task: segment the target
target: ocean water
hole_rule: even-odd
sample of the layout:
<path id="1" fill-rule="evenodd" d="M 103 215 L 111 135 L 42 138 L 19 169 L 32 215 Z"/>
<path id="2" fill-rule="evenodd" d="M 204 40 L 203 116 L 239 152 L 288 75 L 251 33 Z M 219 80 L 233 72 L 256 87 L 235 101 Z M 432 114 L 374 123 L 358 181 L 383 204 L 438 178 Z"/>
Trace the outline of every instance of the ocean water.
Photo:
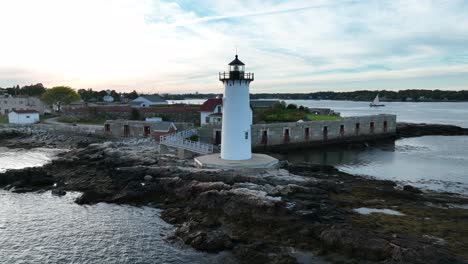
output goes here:
<path id="1" fill-rule="evenodd" d="M 0 190 L 0 263 L 175 263 L 232 263 L 227 255 L 201 253 L 177 243 L 170 243 L 166 241 L 167 236 L 173 232 L 173 227 L 161 220 L 159 209 L 147 207 L 138 207 L 100 203 L 96 205 L 86 206 L 77 205 L 73 201 L 81 194 L 77 193 L 70 193 L 62 197 L 52 196 L 50 192 L 40 193 L 16 194 Z"/>
<path id="2" fill-rule="evenodd" d="M 337 147 L 331 147 L 323 149 L 309 149 L 298 151 L 291 151 L 287 153 L 275 155 L 281 159 L 285 159 L 294 163 L 304 162 L 315 164 L 333 165 L 342 171 L 353 174 L 395 181 L 402 185 L 407 184 L 429 190 L 458 193 L 468 195 L 468 136 L 455 136 L 451 137 L 441 136 L 424 136 L 426 137 L 409 138 L 398 140 L 393 144 L 384 144 L 365 149 L 345 149 Z"/>
<path id="3" fill-rule="evenodd" d="M 51 161 L 55 157 L 61 153 L 65 152 L 67 150 L 58 149 L 40 148 L 28 149 L 30 150 L 22 149 L 11 149 L 3 147 L 0 147 L 0 173 L 1 173 L 9 169 L 19 169 L 27 167 L 36 167 L 41 166 Z"/>
<path id="4" fill-rule="evenodd" d="M 341 113 L 343 117 L 352 116 L 357 116 L 379 114 L 396 114 L 398 122 L 433 123 L 438 124 L 446 124 L 455 125 L 468 128 L 468 102 L 383 102 L 386 107 L 369 107 L 369 102 L 338 101 L 324 100 L 286 100 L 287 103 L 293 103 L 299 105 L 303 105 L 312 108 L 330 108 Z"/>
<path id="5" fill-rule="evenodd" d="M 289 104 L 302 105 L 311 108 L 330 108 L 339 113 L 344 117 L 351 116 L 358 116 L 378 114 L 396 114 L 398 122 L 433 123 L 438 124 L 450 124 L 468 128 L 468 102 L 383 102 L 386 107 L 369 108 L 369 102 L 341 101 L 323 100 L 283 100 Z M 206 100 L 190 99 L 188 100 L 180 100 L 170 101 L 170 103 L 180 103 L 201 104 Z"/>
<path id="6" fill-rule="evenodd" d="M 160 218 L 160 210 L 148 207 L 138 207 L 101 203 L 84 207 L 73 202 L 82 194 L 73 192 L 61 197 L 53 196 L 50 192 L 18 194 L 0 190 L 0 263 L 169 263 L 233 263 L 228 254 L 209 254 L 198 252 L 179 243 L 170 243 L 165 240 L 175 229 Z M 16 149 L 0 148 L 0 173 L 6 170 L 41 166 L 49 162 L 66 150 L 41 148 L 29 149 Z"/>

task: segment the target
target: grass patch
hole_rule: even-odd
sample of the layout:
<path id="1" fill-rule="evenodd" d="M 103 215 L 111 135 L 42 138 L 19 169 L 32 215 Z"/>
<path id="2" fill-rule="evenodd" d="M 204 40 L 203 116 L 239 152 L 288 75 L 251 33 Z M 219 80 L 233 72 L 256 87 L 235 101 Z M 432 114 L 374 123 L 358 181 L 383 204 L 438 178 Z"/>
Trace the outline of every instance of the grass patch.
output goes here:
<path id="1" fill-rule="evenodd" d="M 8 116 L 4 115 L 5 116 L 0 116 L 0 124 L 4 124 L 8 123 Z"/>
<path id="2" fill-rule="evenodd" d="M 296 122 L 300 120 L 307 121 L 331 121 L 342 120 L 343 118 L 339 116 L 329 115 L 317 115 L 310 113 L 308 109 L 296 109 L 276 108 L 271 109 L 256 109 L 254 110 L 258 118 L 256 121 L 269 123 L 282 122 Z"/>
<path id="3" fill-rule="evenodd" d="M 52 118 L 57 117 L 56 115 L 52 114 L 43 114 L 45 115 L 40 115 L 40 122 L 41 122 L 48 119 Z"/>
<path id="4" fill-rule="evenodd" d="M 308 114 L 307 116 L 307 120 L 312 121 L 332 121 L 343 120 L 344 118 L 340 116 L 330 115 L 322 115 Z"/>

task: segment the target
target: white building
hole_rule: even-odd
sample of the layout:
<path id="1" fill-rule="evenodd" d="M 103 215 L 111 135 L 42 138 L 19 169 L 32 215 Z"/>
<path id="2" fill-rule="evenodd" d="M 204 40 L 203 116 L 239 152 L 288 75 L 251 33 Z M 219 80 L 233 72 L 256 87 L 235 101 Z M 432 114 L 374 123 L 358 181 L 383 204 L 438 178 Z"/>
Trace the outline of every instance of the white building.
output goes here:
<path id="1" fill-rule="evenodd" d="M 150 107 L 156 105 L 166 105 L 169 103 L 168 102 L 157 95 L 143 95 L 133 100 L 130 104 L 131 107 Z"/>
<path id="2" fill-rule="evenodd" d="M 9 123 L 12 124 L 32 124 L 38 122 L 39 122 L 40 118 L 39 119 L 39 114 L 40 113 L 35 110 L 14 110 L 8 114 Z"/>
<path id="3" fill-rule="evenodd" d="M 114 98 L 115 97 L 111 96 L 112 91 L 110 90 L 106 90 L 107 96 L 106 94 L 103 98 L 103 101 L 107 103 L 111 103 L 114 102 Z"/>
<path id="4" fill-rule="evenodd" d="M 223 100 L 218 98 L 213 98 L 209 99 L 203 103 L 200 109 L 200 123 L 201 125 L 222 123 L 222 108 Z M 274 105 L 282 103 L 278 100 L 250 100 L 250 108 L 251 113 L 250 114 L 253 120 L 253 109 L 258 108 L 271 108 L 275 106 Z"/>
<path id="5" fill-rule="evenodd" d="M 245 64 L 240 61 L 236 55 L 234 60 L 229 65 L 229 72 L 224 72 L 219 74 L 219 79 L 223 82 L 225 90 L 223 98 L 221 144 L 221 159 L 226 160 L 248 160 L 252 158 L 251 141 L 251 136 L 252 114 L 250 106 L 249 84 L 254 80 L 254 73 L 245 73 Z"/>
<path id="6" fill-rule="evenodd" d="M 50 111 L 50 108 L 45 104 L 37 97 L 14 97 L 10 95 L 2 95 L 0 98 L 0 115 L 6 115 L 10 112 L 16 110 L 34 110 L 42 114 Z"/>
<path id="7" fill-rule="evenodd" d="M 220 98 L 212 98 L 204 102 L 200 109 L 200 125 L 221 123 L 222 119 L 222 108 L 223 100 Z"/>
<path id="8" fill-rule="evenodd" d="M 145 121 L 150 122 L 161 122 L 163 121 L 161 117 L 151 117 L 149 118 L 145 118 Z"/>

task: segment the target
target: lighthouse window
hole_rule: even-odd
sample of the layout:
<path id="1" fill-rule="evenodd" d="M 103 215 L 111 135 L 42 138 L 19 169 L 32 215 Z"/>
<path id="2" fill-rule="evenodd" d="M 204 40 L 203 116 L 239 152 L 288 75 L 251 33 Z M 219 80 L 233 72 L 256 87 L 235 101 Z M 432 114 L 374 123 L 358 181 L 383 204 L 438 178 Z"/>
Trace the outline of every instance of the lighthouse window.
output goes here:
<path id="1" fill-rule="evenodd" d="M 245 139 L 248 140 L 249 138 L 249 134 L 247 130 L 245 133 Z"/>

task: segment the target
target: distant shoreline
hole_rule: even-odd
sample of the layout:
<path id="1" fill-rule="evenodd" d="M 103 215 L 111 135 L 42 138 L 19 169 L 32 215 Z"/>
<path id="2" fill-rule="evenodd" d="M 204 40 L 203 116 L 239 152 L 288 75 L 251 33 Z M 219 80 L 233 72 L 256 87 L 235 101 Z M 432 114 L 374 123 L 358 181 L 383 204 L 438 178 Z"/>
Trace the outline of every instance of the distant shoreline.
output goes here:
<path id="1" fill-rule="evenodd" d="M 358 102 L 369 103 L 369 101 L 357 100 L 334 99 L 313 99 L 307 98 L 303 99 L 291 98 L 254 98 L 256 99 L 250 98 L 253 100 L 296 100 L 317 101 L 341 101 Z M 468 101 L 468 100 L 461 100 L 445 101 L 441 100 L 437 101 L 433 100 L 433 101 L 428 100 L 424 101 L 408 101 L 388 100 L 380 100 L 380 102 L 391 102 L 412 103 L 467 103 Z M 170 101 L 194 100 L 207 100 L 213 97 L 207 97 L 205 98 L 196 98 L 174 99 L 167 99 Z"/>

